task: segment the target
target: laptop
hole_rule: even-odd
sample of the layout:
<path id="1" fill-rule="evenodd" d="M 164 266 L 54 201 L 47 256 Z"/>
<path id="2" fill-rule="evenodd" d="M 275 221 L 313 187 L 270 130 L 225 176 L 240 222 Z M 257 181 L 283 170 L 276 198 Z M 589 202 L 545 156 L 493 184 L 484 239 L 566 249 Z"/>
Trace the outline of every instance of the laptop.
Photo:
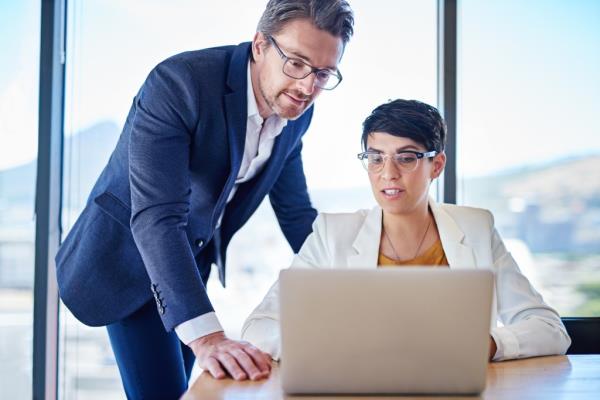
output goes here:
<path id="1" fill-rule="evenodd" d="M 479 394 L 485 387 L 489 347 L 489 336 L 493 289 L 493 272 L 486 270 L 452 270 L 445 268 L 412 268 L 361 270 L 339 270 L 287 269 L 280 272 L 281 343 L 282 347 L 280 370 L 282 389 L 289 394 Z"/>

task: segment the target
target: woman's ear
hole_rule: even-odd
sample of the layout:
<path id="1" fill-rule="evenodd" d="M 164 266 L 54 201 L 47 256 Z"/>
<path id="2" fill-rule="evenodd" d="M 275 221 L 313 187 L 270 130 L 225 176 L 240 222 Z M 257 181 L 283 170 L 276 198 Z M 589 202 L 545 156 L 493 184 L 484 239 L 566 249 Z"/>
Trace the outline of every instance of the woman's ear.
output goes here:
<path id="1" fill-rule="evenodd" d="M 431 178 L 432 180 L 438 178 L 444 169 L 445 168 L 446 160 L 446 156 L 444 152 L 441 152 L 434 157 L 432 162 L 433 166 L 431 174 Z"/>

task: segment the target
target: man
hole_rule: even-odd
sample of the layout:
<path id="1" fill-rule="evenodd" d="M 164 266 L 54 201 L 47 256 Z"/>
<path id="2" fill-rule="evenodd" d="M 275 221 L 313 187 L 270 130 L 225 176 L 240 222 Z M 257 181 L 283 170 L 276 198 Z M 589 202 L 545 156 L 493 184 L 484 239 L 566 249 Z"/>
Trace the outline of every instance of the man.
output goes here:
<path id="1" fill-rule="evenodd" d="M 205 290 L 212 262 L 218 264 L 220 280 L 224 284 L 226 247 L 233 235 L 248 219 L 268 193 L 283 233 L 296 253 L 309 233 L 316 214 L 308 197 L 301 159 L 301 138 L 309 127 L 313 110 L 312 103 L 322 90 L 334 89 L 342 78 L 337 66 L 353 31 L 353 13 L 345 0 L 269 0 L 252 43 L 182 53 L 164 61 L 151 72 L 135 99 L 116 148 L 94 187 L 85 208 L 57 255 L 57 274 L 61 298 L 77 318 L 90 326 L 106 325 L 128 398 L 177 398 L 186 389 L 194 358 L 216 378 L 259 379 L 269 376 L 270 357 L 249 344 L 226 338 Z"/>

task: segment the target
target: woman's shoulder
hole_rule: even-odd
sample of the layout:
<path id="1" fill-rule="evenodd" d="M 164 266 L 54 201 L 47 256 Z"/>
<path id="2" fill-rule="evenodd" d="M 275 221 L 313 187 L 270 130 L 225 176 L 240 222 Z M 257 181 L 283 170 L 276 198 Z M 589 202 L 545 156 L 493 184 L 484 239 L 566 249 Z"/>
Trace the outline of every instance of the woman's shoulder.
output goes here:
<path id="1" fill-rule="evenodd" d="M 336 213 L 330 213 L 326 212 L 318 214 L 317 220 L 322 220 L 325 224 L 330 225 L 347 224 L 351 224 L 355 223 L 358 224 L 364 221 L 375 209 L 360 209 L 352 212 Z"/>
<path id="2" fill-rule="evenodd" d="M 461 226 L 474 226 L 478 227 L 483 225 L 492 228 L 494 225 L 494 218 L 492 213 L 487 209 L 475 207 L 444 203 L 439 203 L 438 207 L 449 215 Z"/>
<path id="3" fill-rule="evenodd" d="M 377 206 L 372 209 L 361 209 L 353 212 L 337 213 L 321 213 L 319 214 L 315 223 L 316 228 L 328 232 L 336 232 L 341 231 L 347 233 L 357 232 L 364 224 L 367 219 L 376 218 L 381 212 Z"/>

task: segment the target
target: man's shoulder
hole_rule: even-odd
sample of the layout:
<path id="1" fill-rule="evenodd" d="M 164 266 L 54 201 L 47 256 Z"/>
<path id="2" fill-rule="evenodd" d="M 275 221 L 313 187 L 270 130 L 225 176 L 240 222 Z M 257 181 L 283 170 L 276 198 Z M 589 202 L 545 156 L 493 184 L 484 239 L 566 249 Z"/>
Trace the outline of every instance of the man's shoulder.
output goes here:
<path id="1" fill-rule="evenodd" d="M 202 49 L 185 51 L 171 56 L 164 60 L 162 63 L 187 63 L 191 64 L 202 63 L 209 61 L 228 61 L 231 57 L 231 56 L 238 46 L 234 45 L 229 45 L 225 46 L 221 46 Z"/>
<path id="2" fill-rule="evenodd" d="M 248 53 L 250 43 L 242 43 L 238 45 L 229 45 L 182 52 L 171 56 L 165 59 L 158 64 L 155 70 L 187 72 L 191 79 L 202 80 L 209 83 L 219 81 L 218 76 L 226 77 L 230 67 L 234 54 Z M 210 79 L 205 78 L 210 75 Z"/>

